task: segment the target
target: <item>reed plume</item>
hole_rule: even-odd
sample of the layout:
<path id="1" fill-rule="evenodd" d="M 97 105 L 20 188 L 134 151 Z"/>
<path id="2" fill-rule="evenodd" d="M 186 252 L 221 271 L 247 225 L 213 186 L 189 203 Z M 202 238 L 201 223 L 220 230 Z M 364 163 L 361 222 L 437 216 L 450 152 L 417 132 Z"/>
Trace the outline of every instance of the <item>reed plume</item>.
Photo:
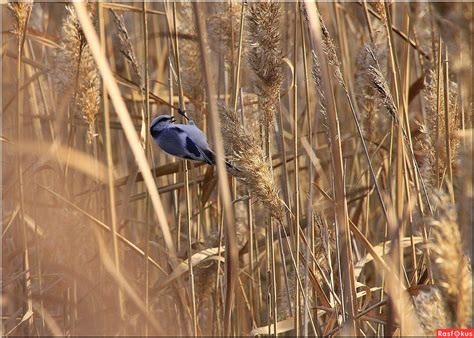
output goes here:
<path id="1" fill-rule="evenodd" d="M 100 106 L 100 77 L 91 52 L 83 33 L 75 11 L 73 6 L 66 6 L 66 16 L 62 23 L 61 42 L 61 48 L 57 55 L 58 66 L 55 72 L 55 75 L 59 91 L 63 93 L 67 92 L 70 88 L 74 89 L 72 108 L 73 114 L 77 109 L 88 124 L 88 129 L 86 140 L 90 144 L 94 138 L 98 135 L 96 131 L 96 119 Z M 88 11 L 91 18 L 94 18 L 95 8 L 95 4 L 88 3 Z"/>
<path id="2" fill-rule="evenodd" d="M 229 2 L 231 3 L 216 3 L 214 14 L 210 15 L 207 21 L 209 36 L 211 39 L 211 48 L 217 52 L 223 54 L 225 62 L 229 65 L 236 61 L 239 45 L 239 32 L 240 28 L 241 8 L 245 5 L 234 1 Z M 245 56 L 247 48 L 247 44 L 243 44 L 242 49 L 242 55 Z M 244 41 L 246 40 L 245 31 L 244 32 Z"/>
<path id="3" fill-rule="evenodd" d="M 472 277 L 469 260 L 463 251 L 462 241 L 455 208 L 451 203 L 447 195 L 441 192 L 436 195 L 438 209 L 436 217 L 429 218 L 427 223 L 431 228 L 431 235 L 430 246 L 434 268 L 433 270 L 435 283 L 439 288 L 449 307 L 453 320 L 452 326 L 460 328 L 469 327 L 472 311 Z"/>
<path id="4" fill-rule="evenodd" d="M 26 31 L 26 25 L 29 19 L 33 3 L 32 1 L 20 1 L 16 2 L 8 2 L 8 7 L 14 19 L 14 27 L 13 32 L 18 38 L 20 44 L 24 39 Z"/>
<path id="5" fill-rule="evenodd" d="M 449 135 L 449 139 L 451 158 L 447 159 L 446 148 L 446 138 L 445 121 L 446 117 L 443 109 L 445 100 L 443 93 L 444 89 L 444 83 L 440 80 L 440 98 L 439 96 L 441 110 L 438 110 L 437 104 L 438 98 L 438 82 L 436 74 L 432 71 L 426 81 L 424 93 L 425 113 L 426 119 L 423 127 L 424 137 L 420 141 L 420 145 L 424 152 L 426 157 L 422 168 L 427 181 L 431 186 L 435 187 L 435 183 L 443 178 L 448 163 L 454 163 L 457 156 L 460 143 L 458 131 L 459 127 L 458 90 L 456 83 L 450 81 L 449 96 L 449 115 L 450 119 L 448 123 L 450 131 Z M 437 177 L 436 168 L 437 159 L 439 167 L 439 177 Z"/>
<path id="6" fill-rule="evenodd" d="M 270 165 L 259 145 L 258 139 L 241 125 L 236 114 L 224 105 L 220 105 L 219 110 L 222 123 L 223 135 L 226 152 L 234 157 L 238 166 L 239 171 L 232 174 L 245 183 L 257 201 L 261 202 L 275 218 L 281 222 L 283 217 L 283 206 L 282 201 L 278 195 L 278 191 L 274 183 Z"/>
<path id="7" fill-rule="evenodd" d="M 453 315 L 440 288 L 436 285 L 427 285 L 419 288 L 419 289 L 412 293 L 412 298 L 414 303 L 415 311 L 418 317 L 420 324 L 426 335 L 435 335 L 436 329 L 441 328 L 453 327 Z"/>
<path id="8" fill-rule="evenodd" d="M 185 39 L 180 39 L 179 44 L 179 50 L 180 66 L 183 90 L 186 96 L 190 98 L 191 103 L 196 111 L 202 110 L 205 99 L 204 90 L 204 81 L 202 69 L 202 61 L 194 23 L 195 19 L 191 3 L 177 3 L 178 24 L 177 27 L 179 35 L 184 35 L 189 37 Z M 192 107 L 187 107 L 188 110 L 192 110 Z"/>
<path id="9" fill-rule="evenodd" d="M 280 47 L 280 26 L 281 4 L 272 2 L 262 2 L 253 4 L 249 6 L 248 21 L 248 31 L 249 49 L 247 58 L 250 66 L 258 78 L 257 88 L 261 101 L 261 108 L 263 113 L 260 119 L 266 130 L 270 130 L 270 128 L 273 124 L 275 111 L 278 103 L 282 78 L 282 53 Z"/>
<path id="10" fill-rule="evenodd" d="M 119 47 L 120 52 L 131 65 L 137 79 L 138 79 L 138 83 L 142 91 L 144 91 L 144 83 L 142 75 L 134 50 L 133 45 L 124 21 L 123 15 L 119 14 L 115 10 L 111 9 L 112 14 L 113 14 L 117 30 L 117 36 L 119 41 L 120 49 Z"/>
<path id="11" fill-rule="evenodd" d="M 368 67 L 374 67 L 385 64 L 386 58 L 386 54 L 383 43 L 380 38 L 384 37 L 384 33 L 375 33 L 376 37 L 376 41 L 372 44 L 363 46 L 359 52 L 356 61 L 355 85 L 357 89 L 356 92 L 356 99 L 358 104 L 360 116 L 361 127 L 364 133 L 364 137 L 372 142 L 368 144 L 373 148 L 381 142 L 389 127 L 389 121 L 385 114 L 380 114 L 380 108 L 383 104 L 377 91 L 372 84 L 372 77 Z M 383 78 L 386 72 L 381 66 L 379 71 Z"/>

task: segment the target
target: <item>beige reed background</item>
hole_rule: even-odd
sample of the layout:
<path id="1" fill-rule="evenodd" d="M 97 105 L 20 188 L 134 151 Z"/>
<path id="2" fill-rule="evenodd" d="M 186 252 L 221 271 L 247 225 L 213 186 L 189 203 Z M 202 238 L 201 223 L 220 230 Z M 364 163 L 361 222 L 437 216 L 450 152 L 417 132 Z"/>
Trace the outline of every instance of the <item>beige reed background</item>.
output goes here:
<path id="1" fill-rule="evenodd" d="M 25 2 L 2 4 L 2 323 L 1 336 L 90 335 L 194 336 L 263 335 L 359 335 L 382 336 L 433 335 L 437 328 L 472 326 L 473 137 L 472 63 L 473 3 L 295 2 L 242 3 L 229 1 L 209 3 L 39 3 Z M 213 167 L 168 156 L 155 145 L 148 129 L 154 115 L 175 114 L 180 123 L 187 123 L 177 113 L 178 107 L 185 111 L 207 135 L 219 162 Z M 223 156 L 240 168 L 226 173 Z"/>

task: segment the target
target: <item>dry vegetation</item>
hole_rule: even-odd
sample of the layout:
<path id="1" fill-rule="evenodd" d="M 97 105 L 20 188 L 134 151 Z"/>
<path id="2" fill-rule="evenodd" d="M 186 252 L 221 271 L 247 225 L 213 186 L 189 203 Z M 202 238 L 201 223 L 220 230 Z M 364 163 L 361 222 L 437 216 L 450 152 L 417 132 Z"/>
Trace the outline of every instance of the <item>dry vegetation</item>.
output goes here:
<path id="1" fill-rule="evenodd" d="M 469 3 L 248 3 L 102 3 L 74 4 L 21 2 L 2 5 L 2 327 L 1 336 L 18 335 L 347 335 L 433 335 L 439 327 L 470 327 L 472 323 L 472 282 L 471 265 L 473 212 L 472 63 L 473 5 Z M 154 143 L 148 132 L 151 118 L 159 114 L 176 114 L 180 107 L 208 134 L 211 144 L 240 169 L 226 173 L 223 164 L 211 167 L 166 156 Z"/>

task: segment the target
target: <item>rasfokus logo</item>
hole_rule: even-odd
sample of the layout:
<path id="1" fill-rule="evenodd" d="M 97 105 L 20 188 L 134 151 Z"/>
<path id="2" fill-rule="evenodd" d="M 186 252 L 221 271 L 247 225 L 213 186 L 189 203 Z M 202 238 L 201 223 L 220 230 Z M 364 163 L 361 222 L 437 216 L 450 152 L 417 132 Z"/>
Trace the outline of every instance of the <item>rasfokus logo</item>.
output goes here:
<path id="1" fill-rule="evenodd" d="M 437 329 L 436 334 L 437 337 L 474 337 L 474 329 L 460 329 L 450 328 L 448 329 Z"/>

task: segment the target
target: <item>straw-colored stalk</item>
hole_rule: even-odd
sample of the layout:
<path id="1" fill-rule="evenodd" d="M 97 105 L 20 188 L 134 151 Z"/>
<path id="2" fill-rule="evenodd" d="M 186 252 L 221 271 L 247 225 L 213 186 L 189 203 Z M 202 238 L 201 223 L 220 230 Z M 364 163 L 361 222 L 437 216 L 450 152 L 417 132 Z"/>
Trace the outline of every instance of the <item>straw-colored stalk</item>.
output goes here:
<path id="1" fill-rule="evenodd" d="M 28 23 L 32 7 L 31 1 L 21 2 L 9 3 L 8 6 L 14 18 L 14 33 L 17 38 L 17 50 L 16 77 L 17 113 L 15 114 L 16 140 L 18 145 L 22 145 L 22 140 L 24 95 L 21 89 L 23 82 L 23 48 L 25 40 Z M 19 214 L 19 230 L 22 242 L 22 268 L 25 272 L 21 287 L 24 296 L 23 303 L 23 313 L 26 319 L 27 314 L 32 312 L 33 303 L 32 298 L 32 290 L 29 258 L 28 237 L 25 219 L 25 197 L 23 173 L 23 161 L 20 153 L 16 153 L 16 177 L 18 184 L 18 194 Z M 32 315 L 27 318 L 26 323 L 27 324 L 24 328 L 24 334 L 28 335 L 32 329 L 33 323 L 33 317 Z"/>

